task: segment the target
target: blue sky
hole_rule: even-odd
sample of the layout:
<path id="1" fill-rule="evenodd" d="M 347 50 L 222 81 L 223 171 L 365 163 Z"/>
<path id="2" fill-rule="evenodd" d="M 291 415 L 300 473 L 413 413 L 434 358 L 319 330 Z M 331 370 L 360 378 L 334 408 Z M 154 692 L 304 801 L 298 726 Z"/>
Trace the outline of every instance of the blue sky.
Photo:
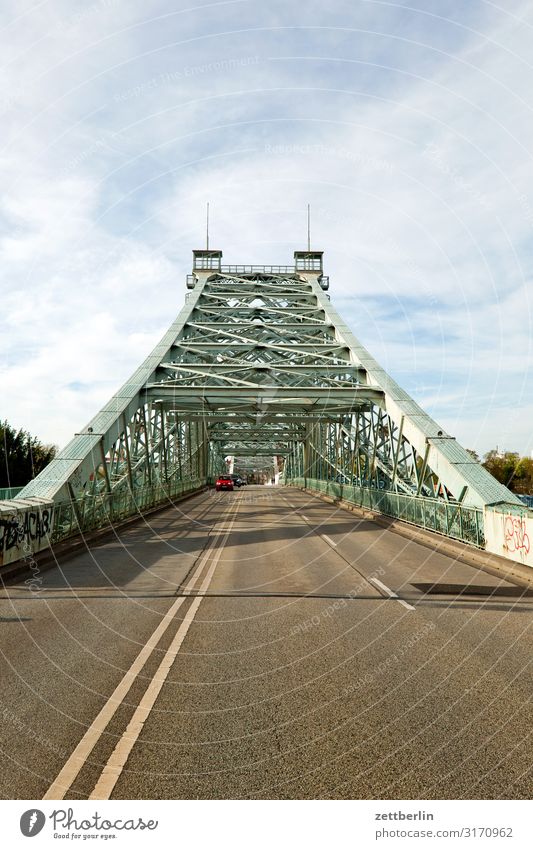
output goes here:
<path id="1" fill-rule="evenodd" d="M 0 321 L 1 417 L 61 446 L 99 409 L 158 341 L 183 303 L 192 248 L 203 245 L 206 200 L 211 202 L 211 243 L 223 249 L 225 262 L 286 263 L 306 241 L 306 203 L 312 203 L 312 246 L 324 250 L 333 301 L 364 344 L 417 401 L 465 445 L 482 453 L 494 446 L 530 453 L 533 448 L 532 284 L 533 242 L 533 117 L 533 2 L 383 2 L 375 0 L 193 2 L 97 0 L 87 2 L 3 0 L 0 15 L 2 65 L 0 95 L 0 263 L 2 286 Z"/>

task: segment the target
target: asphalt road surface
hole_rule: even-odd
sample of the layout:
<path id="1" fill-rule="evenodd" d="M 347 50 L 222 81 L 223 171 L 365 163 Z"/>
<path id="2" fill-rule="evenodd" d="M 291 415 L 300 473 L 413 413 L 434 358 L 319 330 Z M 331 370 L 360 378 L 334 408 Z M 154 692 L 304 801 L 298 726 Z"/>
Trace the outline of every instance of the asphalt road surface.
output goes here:
<path id="1" fill-rule="evenodd" d="M 112 535 L 104 542 L 37 576 L 32 592 L 22 581 L 0 592 L 0 629 L 2 698 L 0 795 L 4 798 L 97 799 L 166 798 L 528 798 L 532 787 L 531 694 L 531 631 L 533 600 L 515 587 L 298 490 L 272 487 L 249 487 L 233 493 L 205 492 Z"/>

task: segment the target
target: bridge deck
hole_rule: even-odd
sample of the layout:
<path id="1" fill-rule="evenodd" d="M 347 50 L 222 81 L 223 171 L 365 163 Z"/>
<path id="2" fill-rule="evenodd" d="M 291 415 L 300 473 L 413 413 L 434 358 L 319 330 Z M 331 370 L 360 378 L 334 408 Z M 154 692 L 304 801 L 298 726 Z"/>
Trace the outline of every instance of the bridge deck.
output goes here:
<path id="1" fill-rule="evenodd" d="M 205 493 L 125 530 L 103 544 L 38 577 L 42 582 L 32 594 L 22 582 L 0 594 L 0 623 L 3 630 L 3 751 L 6 765 L 0 777 L 0 795 L 5 798 L 41 798 L 53 784 L 82 738 L 90 749 L 72 772 L 67 798 L 87 798 L 98 786 L 97 798 L 143 798 L 248 797 L 259 798 L 521 798 L 529 795 L 531 764 L 528 665 L 532 652 L 526 636 L 533 600 L 510 585 L 293 489 L 252 487 L 233 493 Z M 168 626 L 101 736 L 92 723 L 154 632 L 165 621 Z M 132 719 L 125 767 L 113 775 L 114 750 Z M 166 678 L 156 670 L 173 642 Z M 138 725 L 140 702 L 154 701 Z M 184 637 L 179 647 L 174 640 L 179 630 Z"/>

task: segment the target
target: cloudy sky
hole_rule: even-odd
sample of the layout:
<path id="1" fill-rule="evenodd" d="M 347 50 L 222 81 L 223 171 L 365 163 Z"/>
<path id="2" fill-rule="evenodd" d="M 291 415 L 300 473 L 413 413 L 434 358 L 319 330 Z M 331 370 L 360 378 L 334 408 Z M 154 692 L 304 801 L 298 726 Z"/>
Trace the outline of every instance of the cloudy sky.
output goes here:
<path id="1" fill-rule="evenodd" d="M 211 245 L 223 249 L 225 262 L 286 263 L 306 244 L 306 203 L 312 204 L 312 247 L 324 250 L 332 300 L 364 344 L 417 401 L 465 445 L 482 453 L 494 446 L 528 453 L 533 449 L 532 280 L 533 268 L 533 2 L 469 0 L 327 0 L 225 0 L 221 3 L 192 0 L 1 0 L 0 154 L 1 418 L 61 446 L 86 423 L 149 352 L 182 306 L 193 247 L 203 246 L 205 203 L 211 201 Z"/>

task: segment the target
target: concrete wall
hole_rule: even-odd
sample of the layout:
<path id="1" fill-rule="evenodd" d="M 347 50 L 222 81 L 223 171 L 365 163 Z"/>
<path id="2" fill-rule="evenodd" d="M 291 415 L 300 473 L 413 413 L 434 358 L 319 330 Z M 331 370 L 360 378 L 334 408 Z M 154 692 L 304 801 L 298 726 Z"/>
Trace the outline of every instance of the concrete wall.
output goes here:
<path id="1" fill-rule="evenodd" d="M 533 567 L 533 511 L 529 510 L 524 506 L 523 510 L 512 505 L 499 505 L 495 507 L 486 507 L 484 511 L 484 522 L 486 545 L 486 550 L 516 562 Z"/>
<path id="2" fill-rule="evenodd" d="M 54 510 L 54 502 L 42 499 L 32 498 L 30 499 L 17 499 L 6 501 L 0 501 L 0 567 L 13 562 L 27 558 L 50 545 L 50 536 L 53 528 Z"/>

